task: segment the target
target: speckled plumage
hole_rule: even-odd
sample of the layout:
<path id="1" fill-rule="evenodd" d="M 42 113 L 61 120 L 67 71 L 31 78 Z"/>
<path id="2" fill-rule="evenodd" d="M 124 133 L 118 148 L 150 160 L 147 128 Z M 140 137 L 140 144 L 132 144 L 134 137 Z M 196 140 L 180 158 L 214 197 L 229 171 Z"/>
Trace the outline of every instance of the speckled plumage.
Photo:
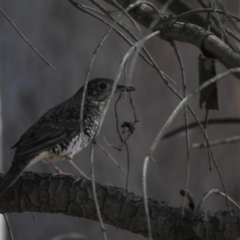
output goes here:
<path id="1" fill-rule="evenodd" d="M 83 116 L 83 124 L 80 123 L 80 115 L 81 103 L 84 87 L 82 87 L 69 99 L 53 108 L 47 112 L 31 127 L 27 131 L 13 147 L 16 148 L 15 154 L 12 165 L 0 183 L 0 195 L 4 193 L 7 188 L 11 186 L 25 169 L 38 161 L 42 161 L 53 164 L 54 168 L 58 170 L 56 166 L 53 163 L 62 159 L 71 160 L 75 154 L 84 148 L 91 140 L 97 128 L 105 103 L 111 92 L 113 81 L 109 79 L 100 78 L 89 81 L 85 98 Z M 115 91 L 133 91 L 135 88 L 118 85 Z M 79 168 L 80 177 L 86 177 Z M 82 131 L 80 131 L 80 126 L 82 126 Z"/>

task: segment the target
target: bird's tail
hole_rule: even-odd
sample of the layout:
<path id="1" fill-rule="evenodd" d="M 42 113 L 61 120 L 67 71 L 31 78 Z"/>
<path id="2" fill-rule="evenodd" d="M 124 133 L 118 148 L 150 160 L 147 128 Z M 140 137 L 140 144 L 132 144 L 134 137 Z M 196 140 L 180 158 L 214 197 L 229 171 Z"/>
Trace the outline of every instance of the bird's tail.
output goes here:
<path id="1" fill-rule="evenodd" d="M 13 163 L 9 170 L 8 171 L 3 177 L 0 181 L 0 196 L 17 180 L 23 171 L 27 168 L 28 164 L 21 164 L 21 166 L 18 165 Z"/>

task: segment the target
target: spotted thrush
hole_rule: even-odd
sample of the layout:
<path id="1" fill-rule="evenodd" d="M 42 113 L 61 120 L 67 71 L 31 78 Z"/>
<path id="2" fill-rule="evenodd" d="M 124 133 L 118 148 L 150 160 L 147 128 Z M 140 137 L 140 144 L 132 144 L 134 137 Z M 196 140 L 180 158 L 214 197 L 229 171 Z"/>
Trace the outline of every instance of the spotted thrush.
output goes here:
<path id="1" fill-rule="evenodd" d="M 31 127 L 24 133 L 20 139 L 12 148 L 16 148 L 14 158 L 10 168 L 0 182 L 0 196 L 14 183 L 25 169 L 39 161 L 50 163 L 54 168 L 57 174 L 63 174 L 54 163 L 57 161 L 62 160 L 66 160 L 77 170 L 80 177 L 82 178 L 86 178 L 86 176 L 75 164 L 72 160 L 73 156 L 87 146 L 92 139 L 96 131 L 106 102 L 111 93 L 112 88 L 114 81 L 109 79 L 101 78 L 97 78 L 88 82 L 84 103 L 84 108 L 82 112 L 82 123 L 81 120 L 81 104 L 84 90 L 84 86 L 82 87 L 69 99 L 51 109 L 47 112 Z M 121 85 L 117 85 L 115 92 L 119 92 L 126 91 L 128 92 L 136 90 L 132 87 L 128 87 Z"/>

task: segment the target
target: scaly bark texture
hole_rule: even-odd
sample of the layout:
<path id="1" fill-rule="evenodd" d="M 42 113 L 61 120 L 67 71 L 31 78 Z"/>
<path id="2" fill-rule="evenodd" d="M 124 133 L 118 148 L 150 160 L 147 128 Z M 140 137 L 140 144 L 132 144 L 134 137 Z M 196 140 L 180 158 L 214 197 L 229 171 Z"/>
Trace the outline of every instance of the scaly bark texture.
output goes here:
<path id="1" fill-rule="evenodd" d="M 51 178 L 49 174 L 39 174 L 27 172 L 0 198 L 0 213 L 27 212 L 37 212 L 60 213 L 77 217 L 82 217 L 98 221 L 93 196 L 91 181 L 84 179 L 74 184 L 74 178 L 68 177 Z M 160 202 L 149 199 L 148 201 L 152 231 L 152 235 L 154 239 L 179 239 L 202 239 L 206 240 L 215 239 L 223 239 L 232 240 L 240 237 L 240 211 L 222 212 L 213 213 L 195 212 L 186 209 L 183 217 L 181 208 L 173 208 L 164 202 Z M 143 198 L 125 190 L 120 188 L 110 186 L 106 186 L 96 183 L 97 194 L 103 221 L 108 224 L 137 233 L 147 236 L 147 229 Z"/>

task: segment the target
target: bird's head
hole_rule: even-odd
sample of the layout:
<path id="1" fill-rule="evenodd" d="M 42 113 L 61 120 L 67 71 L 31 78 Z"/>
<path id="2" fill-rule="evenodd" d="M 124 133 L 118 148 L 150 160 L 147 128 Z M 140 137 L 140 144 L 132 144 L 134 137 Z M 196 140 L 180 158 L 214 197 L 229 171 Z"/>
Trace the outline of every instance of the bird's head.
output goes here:
<path id="1" fill-rule="evenodd" d="M 88 97 L 91 97 L 97 100 L 98 101 L 103 101 L 109 97 L 111 93 L 112 88 L 114 81 L 110 79 L 102 78 L 98 78 L 89 81 L 87 89 L 87 93 Z M 115 88 L 115 93 L 118 92 L 122 92 L 126 91 L 128 92 L 136 90 L 133 87 L 121 85 L 117 85 L 116 90 Z"/>

